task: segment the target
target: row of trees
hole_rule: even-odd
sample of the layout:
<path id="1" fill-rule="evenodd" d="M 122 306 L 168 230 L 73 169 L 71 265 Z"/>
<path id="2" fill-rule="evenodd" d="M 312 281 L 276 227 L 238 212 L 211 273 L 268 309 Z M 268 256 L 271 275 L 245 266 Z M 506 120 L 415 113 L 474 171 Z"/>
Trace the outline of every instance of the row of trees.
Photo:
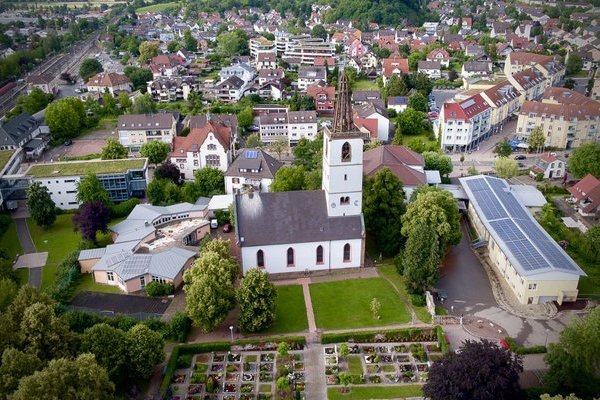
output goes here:
<path id="1" fill-rule="evenodd" d="M 112 399 L 116 389 L 122 392 L 149 377 L 155 365 L 162 361 L 164 341 L 160 333 L 154 332 L 142 324 L 131 326 L 124 330 L 104 324 L 95 325 L 80 333 L 73 331 L 64 316 L 57 313 L 56 303 L 47 295 L 29 286 L 23 286 L 0 311 L 0 351 L 2 358 L 0 369 L 0 397 L 13 399 L 60 398 Z"/>
<path id="2" fill-rule="evenodd" d="M 194 173 L 194 181 L 189 181 L 181 182 L 180 173 L 178 167 L 169 161 L 165 161 L 156 168 L 154 178 L 147 187 L 146 194 L 151 203 L 155 205 L 169 205 L 184 201 L 194 203 L 200 196 L 209 197 L 225 193 L 224 180 L 224 173 L 218 169 L 209 167 L 201 168 Z"/>
<path id="3" fill-rule="evenodd" d="M 207 332 L 215 329 L 227 316 L 237 301 L 240 307 L 239 328 L 246 332 L 258 332 L 270 327 L 275 320 L 275 303 L 277 294 L 274 285 L 269 281 L 268 274 L 258 268 L 254 268 L 247 271 L 237 291 L 234 286 L 239 273 L 239 265 L 235 259 L 229 255 L 229 240 L 210 240 L 202 244 L 200 256 L 195 262 L 193 267 L 186 271 L 184 276 L 186 299 L 186 312 L 196 326 Z"/>

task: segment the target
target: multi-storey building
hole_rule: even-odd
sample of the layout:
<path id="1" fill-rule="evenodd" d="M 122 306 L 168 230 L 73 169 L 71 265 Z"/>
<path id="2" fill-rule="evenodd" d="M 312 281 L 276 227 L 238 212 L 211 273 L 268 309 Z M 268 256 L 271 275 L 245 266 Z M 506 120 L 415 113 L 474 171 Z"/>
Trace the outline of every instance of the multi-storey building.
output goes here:
<path id="1" fill-rule="evenodd" d="M 262 36 L 258 36 L 249 40 L 249 45 L 250 53 L 251 57 L 256 58 L 259 53 L 264 52 L 268 52 L 273 51 L 275 47 L 275 43 L 269 40 Z"/>
<path id="2" fill-rule="evenodd" d="M 264 143 L 269 143 L 283 138 L 287 139 L 290 145 L 296 144 L 302 138 L 306 138 L 311 140 L 315 138 L 317 134 L 318 124 L 317 116 L 315 111 L 288 111 L 290 112 L 262 114 L 259 118 L 260 125 L 259 125 L 261 140 Z"/>
<path id="3" fill-rule="evenodd" d="M 103 93 L 108 92 L 114 96 L 120 92 L 131 92 L 132 86 L 130 79 L 125 74 L 111 73 L 106 73 L 102 72 L 102 73 L 97 74 L 90 78 L 87 83 L 87 88 L 89 92 Z"/>
<path id="4" fill-rule="evenodd" d="M 548 87 L 541 101 L 526 101 L 520 109 L 517 127 L 517 136 L 526 140 L 535 127 L 540 127 L 546 137 L 545 145 L 560 148 L 575 148 L 584 144 L 600 140 L 600 103 L 568 89 L 553 87 Z"/>
<path id="5" fill-rule="evenodd" d="M 458 151 L 463 152 L 474 148 L 483 140 L 488 137 L 491 131 L 491 121 L 492 109 L 480 94 L 478 94 L 458 103 L 448 102 L 443 104 L 439 122 L 442 148 L 449 151 Z"/>
<path id="6" fill-rule="evenodd" d="M 283 164 L 272 157 L 262 149 L 241 149 L 238 156 L 232 163 L 225 174 L 225 190 L 227 194 L 239 194 L 249 190 L 260 192 L 269 192 L 269 188 L 274 178 L 277 171 Z"/>
<path id="7" fill-rule="evenodd" d="M 509 82 L 520 92 L 522 97 L 521 102 L 535 100 L 539 99 L 543 94 L 546 87 L 546 83 L 547 81 L 542 72 L 535 68 L 529 68 L 508 76 Z"/>
<path id="8" fill-rule="evenodd" d="M 187 100 L 190 93 L 199 91 L 200 85 L 196 78 L 191 76 L 187 76 L 183 77 L 159 77 L 147 84 L 147 91 L 152 97 L 154 101 L 161 102 L 171 102 Z"/>
<path id="9" fill-rule="evenodd" d="M 35 164 L 30 167 L 25 174 L 33 182 L 39 182 L 49 190 L 50 195 L 56 206 L 62 209 L 73 209 L 78 208 L 80 204 L 77 200 L 77 186 L 82 177 L 88 174 L 95 174 L 110 195 L 112 201 L 121 202 L 133 197 L 144 197 L 147 181 L 147 159 L 143 158 L 132 159 L 93 161 L 77 161 L 57 163 Z"/>
<path id="10" fill-rule="evenodd" d="M 310 86 L 317 84 L 321 81 L 326 82 L 327 78 L 327 70 L 325 67 L 309 66 L 301 66 L 298 70 L 298 89 L 304 91 Z"/>
<path id="11" fill-rule="evenodd" d="M 325 84 L 327 83 L 310 86 L 307 88 L 307 92 L 308 96 L 313 97 L 315 101 L 315 108 L 319 116 L 332 116 L 334 112 L 335 102 L 335 87 Z"/>
<path id="12" fill-rule="evenodd" d="M 286 43 L 282 58 L 285 60 L 294 60 L 300 64 L 307 65 L 314 65 L 315 58 L 326 58 L 335 56 L 335 46 L 331 43 L 319 38 L 303 37 L 290 40 Z"/>
<path id="13" fill-rule="evenodd" d="M 510 76 L 514 74 L 534 67 L 541 71 L 548 80 L 548 86 L 554 86 L 559 84 L 564 77 L 566 69 L 561 63 L 557 61 L 551 56 L 542 55 L 534 53 L 522 52 L 512 52 L 507 55 L 505 62 L 504 71 L 506 76 Z"/>
<path id="14" fill-rule="evenodd" d="M 133 152 L 138 151 L 144 143 L 152 141 L 161 141 L 165 143 L 171 144 L 177 132 L 177 120 L 172 113 L 162 112 L 154 114 L 136 114 L 119 116 L 117 126 L 119 141 L 122 145 L 127 147 Z"/>
<path id="15" fill-rule="evenodd" d="M 480 93 L 484 100 L 492 107 L 491 126 L 493 128 L 499 128 L 511 117 L 516 115 L 521 105 L 521 94 L 509 81 L 504 81 Z"/>

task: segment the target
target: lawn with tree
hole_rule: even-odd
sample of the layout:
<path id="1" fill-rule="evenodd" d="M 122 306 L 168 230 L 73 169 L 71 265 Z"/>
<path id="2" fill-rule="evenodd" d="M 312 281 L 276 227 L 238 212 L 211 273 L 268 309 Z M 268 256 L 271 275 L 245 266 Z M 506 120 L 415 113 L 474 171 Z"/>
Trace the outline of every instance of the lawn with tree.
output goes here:
<path id="1" fill-rule="evenodd" d="M 30 211 L 31 217 L 38 226 L 45 228 L 52 226 L 56 220 L 56 206 L 51 197 L 48 189 L 39 182 L 33 182 L 27 190 L 27 203 Z"/>
<path id="2" fill-rule="evenodd" d="M 171 150 L 170 145 L 164 142 L 156 140 L 152 140 L 143 144 L 140 149 L 140 156 L 148 158 L 148 162 L 152 164 L 158 164 L 162 162 L 166 159 L 169 154 Z"/>
<path id="3" fill-rule="evenodd" d="M 102 149 L 101 157 L 103 160 L 107 160 L 122 159 L 127 158 L 128 154 L 128 149 L 120 143 L 117 139 L 111 137 L 106 140 L 106 145 Z"/>
<path id="4" fill-rule="evenodd" d="M 276 305 L 275 309 L 276 315 L 274 324 L 263 333 L 279 334 L 305 331 L 308 327 L 305 302 L 303 293 L 303 289 L 301 285 L 286 285 L 284 286 L 276 286 Z"/>

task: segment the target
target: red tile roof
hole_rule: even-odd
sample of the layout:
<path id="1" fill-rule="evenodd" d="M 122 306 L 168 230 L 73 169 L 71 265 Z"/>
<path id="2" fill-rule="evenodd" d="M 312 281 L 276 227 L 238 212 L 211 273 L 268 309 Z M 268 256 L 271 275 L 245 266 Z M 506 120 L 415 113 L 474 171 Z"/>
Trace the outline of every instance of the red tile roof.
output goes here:
<path id="1" fill-rule="evenodd" d="M 580 202 L 586 199 L 587 204 L 583 206 L 579 204 L 583 211 L 587 213 L 592 212 L 600 206 L 600 180 L 590 174 L 588 174 L 576 184 L 568 189 L 571 194 Z"/>
<path id="2" fill-rule="evenodd" d="M 404 58 L 386 58 L 388 59 L 383 59 L 382 63 L 383 69 L 383 75 L 388 78 L 392 76 L 396 71 L 400 71 L 400 73 L 405 75 L 409 73 L 409 68 L 408 59 Z"/>
<path id="3" fill-rule="evenodd" d="M 365 174 L 371 176 L 381 169 L 387 166 L 406 186 L 416 186 L 427 183 L 426 177 L 425 173 L 411 167 L 424 167 L 424 161 L 423 156 L 403 146 L 395 145 L 383 145 L 363 153 L 363 170 Z"/>
<path id="4" fill-rule="evenodd" d="M 211 121 L 198 128 L 193 128 L 186 137 L 178 136 L 174 138 L 172 156 L 175 157 L 187 152 L 198 151 L 210 133 L 213 133 L 215 137 L 227 152 L 230 146 L 232 133 L 231 128 L 227 126 L 214 121 Z"/>

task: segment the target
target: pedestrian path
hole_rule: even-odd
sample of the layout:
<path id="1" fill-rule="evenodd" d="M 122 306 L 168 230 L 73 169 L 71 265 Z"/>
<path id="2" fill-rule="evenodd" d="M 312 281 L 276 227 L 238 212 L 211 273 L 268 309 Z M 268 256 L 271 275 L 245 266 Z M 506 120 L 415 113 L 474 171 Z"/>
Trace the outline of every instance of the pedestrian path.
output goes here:
<path id="1" fill-rule="evenodd" d="M 36 248 L 29 231 L 26 218 L 16 218 L 15 220 L 17 232 L 18 237 L 22 248 L 25 254 L 36 253 Z M 40 288 L 42 281 L 42 267 L 37 266 L 35 267 L 29 267 L 29 273 L 28 284 L 33 287 Z"/>
<path id="2" fill-rule="evenodd" d="M 306 309 L 309 328 L 309 332 L 314 334 L 317 330 L 312 302 L 310 292 L 309 286 L 311 282 L 311 278 L 298 278 L 298 283 L 302 285 L 305 303 Z"/>

